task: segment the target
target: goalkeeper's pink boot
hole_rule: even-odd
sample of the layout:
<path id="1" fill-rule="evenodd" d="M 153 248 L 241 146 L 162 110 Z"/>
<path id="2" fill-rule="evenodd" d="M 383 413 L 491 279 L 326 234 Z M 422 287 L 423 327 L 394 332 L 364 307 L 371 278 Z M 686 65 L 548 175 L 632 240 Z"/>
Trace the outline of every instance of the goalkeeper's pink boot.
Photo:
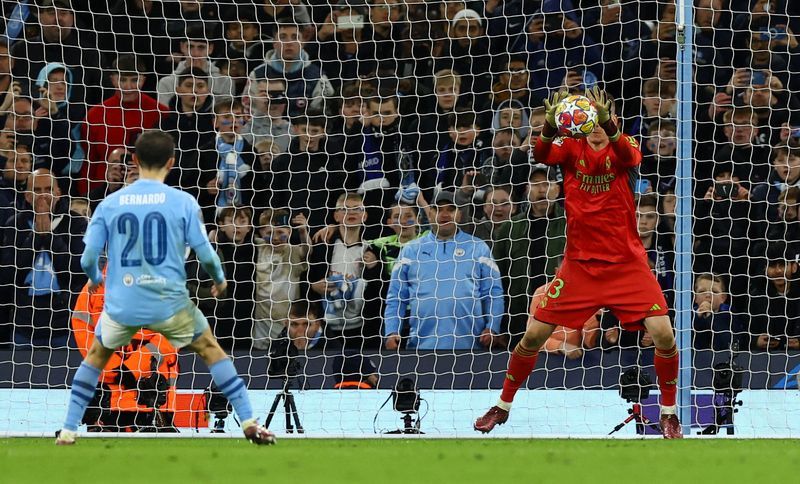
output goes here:
<path id="1" fill-rule="evenodd" d="M 256 419 L 252 419 L 242 422 L 242 426 L 246 439 L 251 442 L 258 445 L 271 445 L 276 443 L 276 439 L 275 435 L 257 422 Z"/>
<path id="2" fill-rule="evenodd" d="M 477 419 L 474 425 L 474 429 L 483 433 L 488 433 L 497 425 L 502 425 L 508 420 L 509 412 L 497 406 L 493 406 L 481 417 Z"/>
<path id="3" fill-rule="evenodd" d="M 682 439 L 683 435 L 681 425 L 677 415 L 673 414 L 662 414 L 660 418 L 660 423 L 662 434 L 665 439 Z"/>

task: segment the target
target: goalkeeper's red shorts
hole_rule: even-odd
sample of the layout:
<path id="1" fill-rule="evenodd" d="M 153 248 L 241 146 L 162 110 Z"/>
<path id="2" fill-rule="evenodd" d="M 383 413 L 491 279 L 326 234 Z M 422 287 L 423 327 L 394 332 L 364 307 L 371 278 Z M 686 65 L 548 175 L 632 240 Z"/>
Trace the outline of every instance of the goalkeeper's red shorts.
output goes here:
<path id="1" fill-rule="evenodd" d="M 580 330 L 587 319 L 603 308 L 610 310 L 619 320 L 623 329 L 631 331 L 644 330 L 643 320 L 648 317 L 668 314 L 668 307 L 661 288 L 645 257 L 625 263 L 618 263 L 575 261 L 565 259 L 555 279 L 548 285 L 543 299 L 536 309 L 532 317 L 541 322 Z"/>

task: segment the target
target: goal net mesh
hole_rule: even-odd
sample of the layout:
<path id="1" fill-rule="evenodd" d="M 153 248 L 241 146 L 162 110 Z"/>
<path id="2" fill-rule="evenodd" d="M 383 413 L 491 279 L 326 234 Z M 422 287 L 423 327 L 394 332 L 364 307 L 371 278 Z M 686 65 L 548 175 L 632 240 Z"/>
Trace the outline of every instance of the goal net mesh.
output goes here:
<path id="1" fill-rule="evenodd" d="M 367 0 L 171 1 L 3 0 L 0 52 L 0 220 L 0 433 L 46 433 L 61 427 L 73 374 L 93 341 L 104 293 L 89 294 L 80 261 L 87 222 L 102 199 L 138 179 L 134 145 L 142 131 L 160 128 L 174 137 L 176 152 L 166 183 L 195 196 L 229 284 L 225 295 L 211 297 L 211 279 L 187 250 L 188 291 L 245 381 L 262 422 L 275 410 L 271 427 L 281 433 L 287 413 L 310 434 L 359 436 L 399 429 L 437 436 L 471 436 L 473 420 L 496 402 L 510 353 L 562 261 L 567 227 L 560 169 L 537 163 L 531 152 L 544 123 L 544 100 L 558 89 L 581 95 L 597 85 L 611 95 L 622 130 L 638 140 L 644 160 L 630 177 L 640 237 L 669 306 L 683 357 L 679 392 L 684 426 L 749 436 L 799 435 L 800 283 L 798 279 L 800 170 L 800 37 L 800 5 L 782 0 L 695 0 L 693 10 L 682 10 L 687 1 L 571 0 Z M 653 340 L 647 332 L 623 332 L 613 312 L 601 309 L 579 331 L 559 327 L 543 347 L 536 369 L 516 400 L 512 418 L 497 435 L 606 435 L 641 401 L 644 415 L 658 421 Z M 238 435 L 238 426 L 200 359 L 146 330 L 114 354 L 104 372 L 82 429 L 93 431 L 171 431 L 208 434 L 213 428 Z M 621 434 L 658 432 L 631 424 Z M 126 285 L 158 282 L 131 278 Z M 680 64 L 687 49 L 692 62 Z"/>

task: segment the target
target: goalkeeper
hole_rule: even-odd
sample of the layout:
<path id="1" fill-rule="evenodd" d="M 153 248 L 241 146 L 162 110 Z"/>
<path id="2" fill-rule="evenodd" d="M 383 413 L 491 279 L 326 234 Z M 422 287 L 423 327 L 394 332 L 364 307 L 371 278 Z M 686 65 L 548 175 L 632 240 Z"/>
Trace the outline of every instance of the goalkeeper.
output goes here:
<path id="1" fill-rule="evenodd" d="M 654 362 L 661 398 L 661 427 L 664 438 L 682 438 L 681 426 L 676 414 L 676 390 L 678 371 L 678 356 L 666 301 L 647 261 L 646 254 L 638 235 L 633 190 L 642 156 L 635 138 L 621 134 L 610 98 L 596 87 L 587 94 L 598 111 L 598 125 L 586 139 L 556 137 L 555 106 L 569 94 L 564 92 L 556 93 L 545 103 L 546 122 L 534 150 L 535 162 L 561 166 L 563 172 L 567 227 L 567 241 L 564 263 L 539 304 L 522 339 L 512 352 L 502 392 L 497 404 L 475 422 L 474 429 L 485 433 L 507 421 L 514 395 L 535 368 L 538 351 L 558 325 L 577 329 L 600 308 L 607 308 L 616 315 L 624 329 L 632 331 L 647 329 L 656 346 Z"/>

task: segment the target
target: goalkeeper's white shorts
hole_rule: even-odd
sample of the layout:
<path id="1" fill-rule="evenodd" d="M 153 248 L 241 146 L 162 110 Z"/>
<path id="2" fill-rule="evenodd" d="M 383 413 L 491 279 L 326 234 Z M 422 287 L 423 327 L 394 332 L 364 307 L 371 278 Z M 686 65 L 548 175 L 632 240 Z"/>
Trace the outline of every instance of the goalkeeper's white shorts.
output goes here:
<path id="1" fill-rule="evenodd" d="M 127 345 L 138 331 L 143 328 L 162 334 L 174 347 L 180 349 L 190 344 L 202 334 L 209 326 L 207 319 L 195 305 L 191 304 L 176 313 L 167 320 L 145 326 L 128 326 L 117 322 L 110 318 L 105 311 L 101 312 L 95 331 L 95 335 L 105 349 L 116 349 Z"/>

